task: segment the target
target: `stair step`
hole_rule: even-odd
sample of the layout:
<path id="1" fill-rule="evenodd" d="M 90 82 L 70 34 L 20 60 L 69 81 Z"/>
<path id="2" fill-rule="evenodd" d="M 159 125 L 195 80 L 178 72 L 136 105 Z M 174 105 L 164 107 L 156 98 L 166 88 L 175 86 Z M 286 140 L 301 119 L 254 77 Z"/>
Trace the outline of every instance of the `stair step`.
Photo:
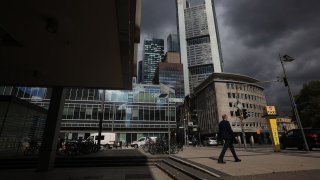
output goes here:
<path id="1" fill-rule="evenodd" d="M 160 169 L 166 173 L 172 178 L 176 180 L 191 180 L 194 179 L 180 171 L 173 167 L 163 162 L 157 162 L 155 165 Z"/>
<path id="2" fill-rule="evenodd" d="M 186 174 L 194 179 L 219 179 L 215 176 L 213 176 L 198 169 L 184 164 L 168 158 L 166 159 L 164 159 L 163 162 L 170 166 L 175 168 L 180 171 Z"/>
<path id="3" fill-rule="evenodd" d="M 222 177 L 220 176 L 227 176 L 229 175 L 222 172 L 219 172 L 216 170 L 198 163 L 189 161 L 184 159 L 179 158 L 175 156 L 170 156 L 169 158 L 175 161 L 188 166 L 191 167 L 192 167 L 203 172 L 215 177 L 220 178 Z"/>

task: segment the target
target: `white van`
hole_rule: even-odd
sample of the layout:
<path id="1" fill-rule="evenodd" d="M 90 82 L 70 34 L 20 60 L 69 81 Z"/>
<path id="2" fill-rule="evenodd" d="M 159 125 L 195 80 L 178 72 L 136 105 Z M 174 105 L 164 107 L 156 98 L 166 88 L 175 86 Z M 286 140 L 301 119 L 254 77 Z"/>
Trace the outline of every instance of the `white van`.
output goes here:
<path id="1" fill-rule="evenodd" d="M 109 146 L 114 144 L 115 142 L 116 137 L 116 133 L 101 133 L 101 139 L 100 144 L 103 145 L 109 145 Z M 94 136 L 94 140 L 96 144 L 98 141 L 98 133 L 93 133 L 89 136 Z"/>

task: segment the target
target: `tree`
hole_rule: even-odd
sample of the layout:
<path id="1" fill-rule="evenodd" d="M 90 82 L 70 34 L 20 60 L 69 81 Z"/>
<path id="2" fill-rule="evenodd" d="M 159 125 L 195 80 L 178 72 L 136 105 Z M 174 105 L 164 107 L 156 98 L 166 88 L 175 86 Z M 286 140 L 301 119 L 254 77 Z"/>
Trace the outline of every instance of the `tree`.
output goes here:
<path id="1" fill-rule="evenodd" d="M 297 106 L 300 117 L 303 127 L 305 127 L 320 128 L 320 81 L 311 81 L 310 83 L 304 84 L 302 89 L 299 94 L 295 97 L 295 101 Z"/>

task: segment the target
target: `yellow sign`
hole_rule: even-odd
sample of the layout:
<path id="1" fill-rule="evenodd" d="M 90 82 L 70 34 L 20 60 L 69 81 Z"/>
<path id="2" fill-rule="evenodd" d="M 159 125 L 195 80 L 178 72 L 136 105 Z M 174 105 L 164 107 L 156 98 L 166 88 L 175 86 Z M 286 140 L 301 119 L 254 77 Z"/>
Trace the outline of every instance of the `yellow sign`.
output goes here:
<path id="1" fill-rule="evenodd" d="M 276 152 L 280 152 L 280 144 L 278 132 L 277 127 L 277 121 L 275 117 L 276 113 L 275 107 L 273 106 L 266 106 L 265 111 L 267 122 L 267 123 L 270 133 L 273 145 L 274 151 Z"/>
<path id="2" fill-rule="evenodd" d="M 280 152 L 280 144 L 278 132 L 277 127 L 277 123 L 276 119 L 268 119 L 267 122 L 269 130 L 270 130 L 271 134 L 270 134 L 273 141 L 272 140 L 273 144 L 273 147 L 275 152 Z"/>
<path id="3" fill-rule="evenodd" d="M 276 111 L 274 106 L 266 106 L 265 109 L 265 114 L 268 115 L 276 115 Z"/>

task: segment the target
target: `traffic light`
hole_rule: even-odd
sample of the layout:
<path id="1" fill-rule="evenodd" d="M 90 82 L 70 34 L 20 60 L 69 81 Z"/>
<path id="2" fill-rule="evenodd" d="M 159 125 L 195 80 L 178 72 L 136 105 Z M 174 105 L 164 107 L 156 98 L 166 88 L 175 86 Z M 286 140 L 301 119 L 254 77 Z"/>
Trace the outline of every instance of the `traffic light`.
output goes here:
<path id="1" fill-rule="evenodd" d="M 248 116 L 247 109 L 243 109 L 243 117 L 244 119 L 248 118 Z"/>
<path id="2" fill-rule="evenodd" d="M 286 77 L 283 77 L 283 81 L 286 88 L 288 86 L 288 82 Z"/>

